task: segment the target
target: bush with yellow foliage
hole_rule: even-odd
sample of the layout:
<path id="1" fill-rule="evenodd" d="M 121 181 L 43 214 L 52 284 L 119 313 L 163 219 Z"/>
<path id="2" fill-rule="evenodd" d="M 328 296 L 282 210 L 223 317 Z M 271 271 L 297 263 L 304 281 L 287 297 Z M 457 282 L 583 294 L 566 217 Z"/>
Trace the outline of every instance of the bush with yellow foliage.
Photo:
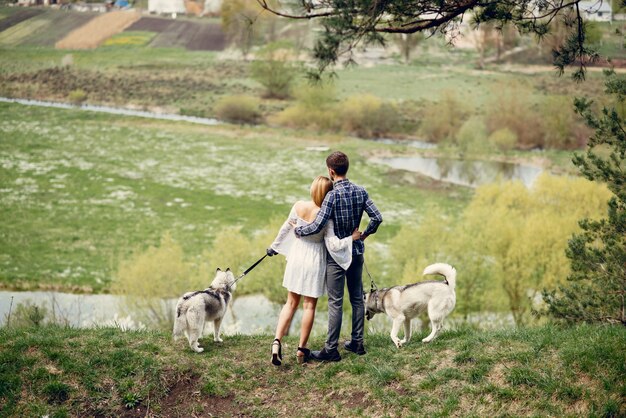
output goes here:
<path id="1" fill-rule="evenodd" d="M 564 282 L 569 272 L 569 263 L 565 255 L 568 240 L 573 233 L 579 231 L 578 220 L 582 218 L 599 218 L 606 210 L 606 203 L 610 195 L 607 188 L 581 178 L 557 177 L 545 174 L 539 177 L 531 189 L 527 189 L 521 182 L 507 182 L 479 187 L 469 205 L 457 219 L 446 218 L 436 214 L 427 214 L 417 226 L 405 226 L 391 241 L 391 252 L 395 269 L 390 276 L 401 278 L 397 284 L 417 281 L 422 268 L 433 262 L 447 262 L 455 266 L 459 273 L 457 288 L 457 311 L 465 315 L 473 311 L 509 309 L 518 325 L 528 321 L 529 310 L 542 288 Z"/>

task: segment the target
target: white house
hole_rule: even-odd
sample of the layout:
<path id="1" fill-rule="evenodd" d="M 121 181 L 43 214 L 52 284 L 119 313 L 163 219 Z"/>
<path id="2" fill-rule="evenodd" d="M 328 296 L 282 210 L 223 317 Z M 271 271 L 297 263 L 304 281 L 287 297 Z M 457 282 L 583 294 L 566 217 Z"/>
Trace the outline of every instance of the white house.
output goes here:
<path id="1" fill-rule="evenodd" d="M 599 21 L 610 22 L 612 19 L 612 9 L 611 0 L 591 0 L 589 1 L 582 1 L 579 3 L 579 7 L 584 18 L 589 21 Z"/>
<path id="2" fill-rule="evenodd" d="M 148 0 L 148 9 L 150 13 L 163 14 L 186 14 L 186 9 L 184 0 Z"/>
<path id="3" fill-rule="evenodd" d="M 204 7 L 204 15 L 219 16 L 220 14 L 223 1 L 223 0 L 205 0 Z"/>

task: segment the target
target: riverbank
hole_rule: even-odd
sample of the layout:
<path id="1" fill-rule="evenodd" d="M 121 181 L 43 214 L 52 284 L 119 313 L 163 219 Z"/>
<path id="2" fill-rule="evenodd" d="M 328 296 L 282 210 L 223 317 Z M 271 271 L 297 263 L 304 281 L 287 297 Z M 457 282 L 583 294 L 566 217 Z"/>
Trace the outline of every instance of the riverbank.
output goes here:
<path id="1" fill-rule="evenodd" d="M 193 353 L 181 342 L 173 344 L 168 334 L 152 332 L 123 332 L 114 328 L 83 330 L 56 327 L 0 329 L 0 416 L 295 416 L 500 416 L 504 415 L 545 416 L 622 416 L 626 411 L 623 399 L 625 377 L 626 327 L 582 325 L 570 328 L 548 327 L 499 331 L 479 332 L 466 329 L 445 333 L 431 345 L 421 344 L 422 333 L 401 350 L 395 348 L 386 334 L 367 335 L 367 356 L 359 357 L 341 350 L 344 359 L 340 363 L 297 366 L 294 356 L 297 340 L 287 336 L 284 347 L 285 364 L 278 368 L 270 367 L 268 354 L 271 336 L 227 336 L 220 345 L 206 338 L 200 343 L 207 349 L 200 355 Z M 324 337 L 317 337 L 310 343 L 314 348 L 321 345 Z"/>

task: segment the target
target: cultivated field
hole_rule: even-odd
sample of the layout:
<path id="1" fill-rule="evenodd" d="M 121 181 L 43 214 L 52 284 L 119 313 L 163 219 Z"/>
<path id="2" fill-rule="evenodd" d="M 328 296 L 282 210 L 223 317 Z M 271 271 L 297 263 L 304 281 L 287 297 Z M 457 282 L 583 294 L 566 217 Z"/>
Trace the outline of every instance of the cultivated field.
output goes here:
<path id="1" fill-rule="evenodd" d="M 20 45 L 43 46 L 55 46 L 61 49 L 90 49 L 101 45 L 108 46 L 127 46 L 148 45 L 160 48 L 184 48 L 188 50 L 221 51 L 227 46 L 225 36 L 220 24 L 213 20 L 181 18 L 177 20 L 155 17 L 143 17 L 132 12 L 118 11 L 101 15 L 96 13 L 74 12 L 59 10 L 0 8 L 0 46 L 16 46 Z M 106 40 L 122 31 L 151 33 L 145 43 L 106 42 Z"/>
<path id="2" fill-rule="evenodd" d="M 59 41 L 68 34 L 91 21 L 97 15 L 92 13 L 82 13 L 78 14 L 72 13 L 62 13 L 51 11 L 37 17 L 32 20 L 42 19 L 46 21 L 46 25 L 37 31 L 33 31 L 30 35 L 23 40 L 22 44 L 25 45 L 52 47 Z"/>
<path id="3" fill-rule="evenodd" d="M 122 31 L 140 19 L 140 14 L 133 11 L 114 11 L 95 17 L 85 24 L 67 34 L 64 38 L 55 43 L 55 47 L 61 49 L 92 49 L 98 46 L 108 38 Z"/>

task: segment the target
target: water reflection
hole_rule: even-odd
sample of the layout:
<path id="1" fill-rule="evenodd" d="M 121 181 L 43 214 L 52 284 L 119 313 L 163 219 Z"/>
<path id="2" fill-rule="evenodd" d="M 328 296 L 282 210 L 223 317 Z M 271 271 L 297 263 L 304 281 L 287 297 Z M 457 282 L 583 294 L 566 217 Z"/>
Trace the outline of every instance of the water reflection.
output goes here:
<path id="1" fill-rule="evenodd" d="M 477 161 L 440 158 L 432 158 L 417 156 L 404 157 L 375 158 L 370 161 L 386 165 L 396 169 L 405 170 L 419 173 L 437 180 L 469 187 L 476 187 L 501 180 L 509 181 L 514 180 L 521 181 L 526 187 L 530 187 L 543 170 L 537 167 L 496 161 Z"/>
<path id="2" fill-rule="evenodd" d="M 46 312 L 46 321 L 79 328 L 88 328 L 100 326 L 110 326 L 125 329 L 144 329 L 149 327 L 127 314 L 126 297 L 114 295 L 80 295 L 56 292 L 18 292 L 0 291 L 0 326 L 6 326 L 12 296 L 13 300 L 11 322 L 14 324 L 17 305 L 28 303 L 37 305 Z M 222 332 L 226 335 L 242 334 L 246 335 L 261 334 L 273 334 L 281 305 L 272 302 L 260 294 L 236 297 L 222 324 Z M 514 321 L 510 314 L 487 312 L 471 314 L 466 320 L 453 315 L 446 319 L 445 328 L 452 329 L 468 323 L 480 329 L 490 329 L 514 327 Z M 378 315 L 366 323 L 367 331 L 388 334 L 391 328 L 391 321 L 386 315 Z M 318 310 L 312 332 L 312 336 L 324 336 L 327 330 L 327 312 Z M 416 332 L 415 339 L 425 336 L 429 333 L 429 325 L 420 323 L 419 319 L 414 319 L 411 325 Z M 291 328 L 291 334 L 298 335 L 302 313 L 299 309 L 294 318 Z M 344 312 L 343 327 L 344 334 L 348 335 L 350 330 L 351 316 L 350 311 Z M 173 309 L 176 303 L 175 299 L 163 301 L 165 309 Z M 205 334 L 211 334 L 214 330 L 211 322 L 205 328 Z"/>
<path id="3" fill-rule="evenodd" d="M 16 292 L 0 291 L 0 325 L 6 325 L 10 308 L 15 322 L 16 307 L 20 304 L 29 304 L 39 306 L 46 314 L 46 322 L 52 322 L 73 327 L 86 328 L 101 326 L 114 326 L 126 329 L 143 329 L 151 327 L 139 321 L 129 312 L 125 297 L 116 295 L 83 295 L 55 292 Z M 227 335 L 273 333 L 281 306 L 270 301 L 262 295 L 248 295 L 235 298 L 232 305 L 222 323 L 222 332 Z M 325 312 L 319 312 L 315 322 L 314 335 L 326 333 L 327 316 Z M 162 312 L 173 312 L 176 304 L 176 299 L 161 300 Z M 298 311 L 292 324 L 292 330 L 297 330 L 300 324 L 302 312 Z M 212 322 L 206 326 L 205 334 L 213 331 Z"/>

